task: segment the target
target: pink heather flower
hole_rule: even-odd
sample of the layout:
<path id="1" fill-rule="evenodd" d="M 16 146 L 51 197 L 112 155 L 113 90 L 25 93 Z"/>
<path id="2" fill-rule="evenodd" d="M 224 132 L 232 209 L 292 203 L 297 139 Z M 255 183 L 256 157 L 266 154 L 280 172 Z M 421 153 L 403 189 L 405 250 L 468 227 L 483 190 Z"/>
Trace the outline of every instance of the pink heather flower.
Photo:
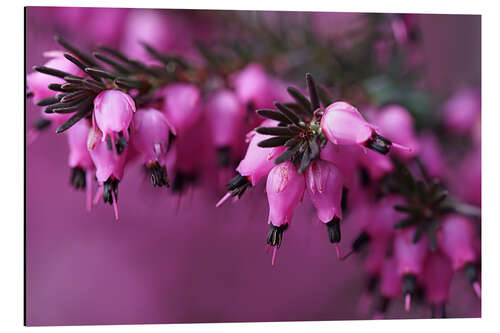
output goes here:
<path id="1" fill-rule="evenodd" d="M 94 123 L 103 133 L 102 139 L 103 143 L 109 135 L 114 151 L 115 142 L 119 137 L 120 133 L 126 141 L 129 141 L 129 134 L 128 129 L 131 123 L 133 114 L 136 110 L 134 99 L 127 94 L 118 90 L 103 90 L 94 100 L 94 111 L 93 115 Z"/>
<path id="2" fill-rule="evenodd" d="M 461 270 L 466 264 L 475 262 L 478 258 L 478 255 L 475 242 L 477 242 L 476 233 L 471 222 L 467 218 L 460 215 L 453 214 L 446 216 L 444 220 L 443 220 L 441 229 L 438 235 L 439 239 L 439 245 L 442 250 L 450 259 L 454 270 Z"/>
<path id="3" fill-rule="evenodd" d="M 397 264 L 396 259 L 392 258 L 384 261 L 381 272 L 380 291 L 383 296 L 388 298 L 393 299 L 400 295 L 402 290 L 401 278 L 397 271 Z"/>
<path id="4" fill-rule="evenodd" d="M 383 318 L 386 311 L 391 301 L 395 299 L 401 295 L 402 289 L 402 283 L 401 278 L 398 274 L 396 269 L 397 265 L 395 258 L 392 257 L 388 259 L 385 259 L 382 265 L 380 275 L 380 294 L 382 298 L 376 309 L 376 313 L 374 318 Z"/>
<path id="5" fill-rule="evenodd" d="M 86 170 L 92 169 L 94 165 L 90 156 L 87 146 L 87 142 L 89 131 L 91 127 L 90 123 L 86 119 L 78 122 L 65 132 L 67 133 L 69 148 L 70 152 L 69 157 L 69 165 L 71 168 L 80 167 Z"/>
<path id="6" fill-rule="evenodd" d="M 383 155 L 371 150 L 366 150 L 359 154 L 359 164 L 365 168 L 372 179 L 377 180 L 381 179 L 385 175 L 394 171 L 394 166 L 392 161 L 390 157 L 386 155 Z"/>
<path id="7" fill-rule="evenodd" d="M 168 179 L 165 165 L 170 131 L 169 124 L 163 113 L 153 108 L 139 109 L 135 114 L 133 120 L 133 147 L 142 154 L 144 165 L 152 172 L 152 182 L 154 186 L 168 185 Z"/>
<path id="8" fill-rule="evenodd" d="M 396 105 L 390 105 L 383 108 L 377 116 L 376 124 L 383 135 L 390 140 L 411 148 L 411 151 L 396 151 L 397 156 L 405 160 L 415 157 L 419 152 L 419 145 L 415 130 L 415 121 L 408 111 L 403 107 Z"/>
<path id="9" fill-rule="evenodd" d="M 447 128 L 451 131 L 458 134 L 468 134 L 480 122 L 481 106 L 481 97 L 479 91 L 470 88 L 466 88 L 456 92 L 445 104 L 443 107 L 443 120 Z"/>
<path id="10" fill-rule="evenodd" d="M 344 186 L 350 189 L 355 173 L 356 175 L 358 161 L 361 151 L 359 147 L 357 146 L 335 145 L 329 141 L 327 141 L 326 145 L 321 149 L 320 154 L 321 159 L 332 163 L 340 170 L 343 176 L 344 182 Z"/>
<path id="11" fill-rule="evenodd" d="M 456 179 L 460 179 L 460 182 L 452 182 L 452 185 L 455 191 L 460 198 L 470 204 L 481 206 L 481 148 L 479 147 L 466 155 L 459 166 L 455 175 Z"/>
<path id="12" fill-rule="evenodd" d="M 61 84 L 66 82 L 61 78 L 41 73 L 36 71 L 27 75 L 27 81 L 28 89 L 33 95 L 33 102 L 35 103 L 43 99 L 54 96 L 56 93 L 48 88 L 48 85 L 52 83 Z M 77 66 L 65 58 L 62 55 L 54 57 L 44 64 L 43 66 L 48 67 L 69 73 L 74 75 L 83 76 L 85 73 Z"/>
<path id="13" fill-rule="evenodd" d="M 327 226 L 330 243 L 339 243 L 341 239 L 340 224 L 342 218 L 341 201 L 344 181 L 340 170 L 331 163 L 326 161 L 319 160 L 315 160 L 307 167 L 305 176 L 307 189 L 313 204 L 315 206 L 318 218 Z M 337 245 L 337 252 L 339 258 L 340 256 L 340 251 Z"/>
<path id="14" fill-rule="evenodd" d="M 421 135 L 419 139 L 420 145 L 420 152 L 419 157 L 425 168 L 427 173 L 431 177 L 437 177 L 439 178 L 444 176 L 446 171 L 446 165 L 445 161 L 443 157 L 444 155 L 440 148 L 439 143 L 435 135 L 429 132 Z"/>
<path id="15" fill-rule="evenodd" d="M 191 33 L 189 25 L 183 17 L 177 13 L 172 14 L 162 10 L 139 9 L 135 9 L 130 12 L 125 23 L 124 32 L 124 36 L 128 36 L 123 39 L 122 50 L 131 57 L 139 60 L 148 62 L 154 59 L 145 49 L 140 42 L 145 42 L 156 49 L 161 52 L 172 52 L 177 53 L 186 51 L 189 47 Z"/>
<path id="16" fill-rule="evenodd" d="M 365 120 L 356 108 L 345 102 L 340 101 L 332 104 L 327 107 L 323 115 L 321 122 L 321 127 L 324 134 L 332 143 L 342 145 L 357 145 L 364 146 L 384 154 L 386 154 L 392 146 L 406 150 L 410 149 L 391 142 L 387 139 L 379 135 L 376 131 L 376 127 Z"/>
<path id="17" fill-rule="evenodd" d="M 421 276 L 424 261 L 428 251 L 428 247 L 426 238 L 422 237 L 418 242 L 414 243 L 413 240 L 415 228 L 410 227 L 397 233 L 394 243 L 395 255 L 397 260 L 398 270 L 398 274 L 401 276 L 408 274 L 413 274 L 417 276 Z"/>
<path id="18" fill-rule="evenodd" d="M 340 206 L 342 194 L 343 177 L 339 169 L 329 162 L 320 160 L 316 160 L 311 162 L 306 171 L 306 179 L 307 189 L 313 203 L 316 208 L 318 218 L 325 223 L 331 222 L 335 218 L 342 219 L 342 212 Z"/>
<path id="19" fill-rule="evenodd" d="M 444 255 L 438 251 L 430 253 L 425 263 L 423 274 L 423 281 L 425 288 L 425 293 L 426 299 L 433 307 L 445 305 L 443 304 L 448 300 L 450 287 L 454 273 L 449 259 Z"/>
<path id="20" fill-rule="evenodd" d="M 126 159 L 127 157 L 128 145 L 124 147 L 124 150 L 118 155 L 111 150 L 106 142 L 97 141 L 93 149 L 89 151 L 92 159 L 96 168 L 96 177 L 100 187 L 98 194 L 96 197 L 97 200 L 102 193 L 103 200 L 113 205 L 116 220 L 119 220 L 117 203 L 118 185 L 123 176 Z"/>
<path id="21" fill-rule="evenodd" d="M 270 210 L 268 222 L 275 226 L 280 226 L 289 223 L 293 215 L 293 211 L 302 198 L 305 190 L 305 181 L 304 176 L 298 173 L 298 172 L 291 162 L 287 161 L 272 168 L 268 175 L 266 187 Z"/>
<path id="22" fill-rule="evenodd" d="M 395 231 L 394 225 L 399 221 L 406 217 L 406 214 L 395 210 L 394 205 L 406 205 L 406 200 L 400 196 L 396 195 L 390 195 L 384 197 L 377 202 L 374 209 L 374 213 L 371 222 L 366 226 L 366 230 L 374 239 L 386 239 L 392 237 Z"/>
<path id="23" fill-rule="evenodd" d="M 245 156 L 236 169 L 236 171 L 243 176 L 247 176 L 250 182 L 254 187 L 264 176 L 268 174 L 271 169 L 275 166 L 274 159 L 282 153 L 285 149 L 285 147 L 281 146 L 273 148 L 263 148 L 258 146 L 258 143 L 270 137 L 269 135 L 265 135 L 252 131 L 249 137 L 251 139 Z M 261 126 L 270 126 L 271 122 L 275 124 L 278 122 L 268 121 L 264 121 Z"/>
<path id="24" fill-rule="evenodd" d="M 413 239 L 415 232 L 415 228 L 408 228 L 401 231 L 396 235 L 394 243 L 394 252 L 397 264 L 397 271 L 399 276 L 402 277 L 403 289 L 403 293 L 405 297 L 405 310 L 409 312 L 410 308 L 411 296 L 415 293 L 416 289 L 417 278 L 420 278 L 423 270 L 424 264 L 428 251 L 427 239 L 422 237 L 418 242 L 414 243 Z"/>
<path id="25" fill-rule="evenodd" d="M 364 262 L 364 268 L 367 273 L 371 276 L 378 276 L 381 272 L 382 269 L 391 245 L 392 239 L 387 237 L 383 238 L 373 238 L 370 244 L 368 253 L 366 258 Z"/>
<path id="26" fill-rule="evenodd" d="M 212 139 L 218 153 L 218 164 L 223 167 L 229 166 L 231 159 L 231 153 L 232 147 L 241 139 L 242 130 L 245 117 L 245 111 L 234 92 L 227 89 L 223 89 L 216 92 L 209 96 L 205 106 L 205 111 L 207 115 L 207 121 L 210 128 Z"/>
<path id="27" fill-rule="evenodd" d="M 91 125 L 86 119 L 78 122 L 66 131 L 68 139 L 69 149 L 69 159 L 68 163 L 72 171 L 71 178 L 72 185 L 76 188 L 86 188 L 86 202 L 87 210 L 91 211 L 91 196 L 92 172 L 94 165 L 88 150 L 87 147 L 87 139 Z"/>
<path id="28" fill-rule="evenodd" d="M 266 72 L 263 66 L 259 64 L 253 63 L 248 65 L 239 72 L 233 75 L 230 80 L 235 89 L 236 93 L 242 104 L 252 111 L 261 108 L 272 107 L 274 100 L 273 80 Z"/>
<path id="29" fill-rule="evenodd" d="M 287 161 L 272 168 L 267 179 L 266 189 L 269 206 L 269 215 L 268 222 L 271 226 L 267 241 L 269 245 L 274 247 L 272 264 L 274 267 L 276 256 L 276 251 L 280 246 L 282 241 L 283 233 L 291 219 L 296 206 L 302 199 L 305 189 L 305 182 L 304 175 L 298 173 L 298 172 L 291 162 Z"/>
<path id="30" fill-rule="evenodd" d="M 164 100 L 163 110 L 169 122 L 172 126 L 176 134 L 181 134 L 185 132 L 195 124 L 196 124 L 202 115 L 201 95 L 198 89 L 195 85 L 184 83 L 176 83 L 167 86 L 163 91 Z"/>

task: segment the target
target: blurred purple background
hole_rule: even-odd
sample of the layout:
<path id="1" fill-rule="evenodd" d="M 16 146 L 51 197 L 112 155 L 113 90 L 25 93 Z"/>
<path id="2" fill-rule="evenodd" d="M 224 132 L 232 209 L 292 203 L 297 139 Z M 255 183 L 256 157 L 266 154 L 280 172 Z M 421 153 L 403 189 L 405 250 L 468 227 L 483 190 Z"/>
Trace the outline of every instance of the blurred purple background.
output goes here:
<path id="1" fill-rule="evenodd" d="M 120 185 L 120 222 L 114 222 L 111 208 L 100 203 L 90 215 L 85 211 L 84 194 L 69 187 L 68 151 L 66 138 L 46 132 L 27 150 L 26 195 L 27 251 L 26 255 L 27 325 L 59 325 L 221 322 L 236 321 L 341 320 L 366 318 L 356 310 L 364 282 L 360 262 L 357 258 L 339 263 L 322 225 L 313 217 L 310 203 L 301 205 L 280 249 L 277 266 L 273 268 L 264 247 L 267 230 L 267 206 L 262 186 L 251 191 L 245 201 L 215 209 L 214 205 L 220 194 L 207 187 L 194 190 L 182 197 L 178 208 L 178 198 L 164 190 L 153 190 L 137 164 L 128 166 L 124 180 Z M 480 82 L 480 16 L 423 15 L 418 17 L 422 29 L 429 84 L 437 90 L 448 92 L 466 82 Z M 45 63 L 42 52 L 57 48 L 52 35 L 63 30 L 54 16 L 54 9 L 27 7 L 26 38 L 26 72 L 31 72 L 32 65 Z M 462 277 L 456 277 L 452 287 L 452 297 L 447 311 L 451 317 L 480 316 L 479 301 L 473 298 L 473 292 Z M 73 41 L 86 46 L 105 42 L 117 47 L 122 41 L 111 33 L 101 31 L 94 35 L 69 12 L 60 14 L 75 26 L 68 30 Z M 388 316 L 392 318 L 429 317 L 428 309 L 416 307 L 410 314 L 403 313 L 402 302 L 392 305 Z M 103 9 L 119 18 L 115 27 L 118 31 L 130 11 Z M 27 106 L 27 124 L 34 122 L 39 111 L 29 100 Z M 346 223 L 343 247 L 347 247 L 354 236 Z M 92 10 L 90 17 L 97 19 L 96 9 L 78 9 L 81 13 Z"/>

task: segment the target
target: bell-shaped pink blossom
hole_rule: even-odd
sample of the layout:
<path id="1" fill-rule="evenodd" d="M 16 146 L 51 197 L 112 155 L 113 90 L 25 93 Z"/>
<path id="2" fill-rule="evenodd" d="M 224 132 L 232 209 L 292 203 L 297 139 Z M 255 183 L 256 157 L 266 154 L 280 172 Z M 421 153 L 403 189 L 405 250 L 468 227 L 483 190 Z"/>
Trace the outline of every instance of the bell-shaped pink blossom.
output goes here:
<path id="1" fill-rule="evenodd" d="M 103 142 L 99 140 L 95 144 L 94 148 L 89 151 L 91 157 L 96 169 L 96 177 L 100 187 L 98 194 L 96 197 L 98 200 L 101 194 L 105 203 L 107 202 L 113 205 L 116 220 L 119 220 L 117 201 L 118 197 L 118 184 L 122 178 L 127 157 L 128 145 L 124 147 L 122 152 L 118 155 L 114 153 L 112 149 L 109 148 L 107 142 Z M 90 131 L 94 131 L 93 127 Z"/>
<path id="2" fill-rule="evenodd" d="M 143 161 L 146 165 L 156 162 L 163 162 L 166 154 L 169 141 L 169 136 L 170 130 L 168 121 L 162 112 L 152 108 L 138 109 L 133 118 L 133 145 L 143 156 Z"/>
<path id="3" fill-rule="evenodd" d="M 113 148 L 115 147 L 115 143 L 120 133 L 127 142 L 129 139 L 129 133 L 128 129 L 131 123 L 133 117 L 133 113 L 136 111 L 135 103 L 131 96 L 119 90 L 104 90 L 95 97 L 94 102 L 94 111 L 93 115 L 95 124 L 103 134 L 102 139 L 103 143 L 109 135 Z"/>
<path id="4" fill-rule="evenodd" d="M 242 128 L 242 124 L 245 118 L 245 111 L 235 93 L 228 89 L 224 89 L 216 92 L 209 96 L 206 102 L 205 107 L 208 122 L 209 122 L 213 142 L 216 147 L 220 147 L 231 146 L 237 138 Z"/>
<path id="5" fill-rule="evenodd" d="M 391 299 L 395 298 L 401 294 L 402 288 L 401 278 L 397 271 L 397 263 L 395 258 L 391 258 L 385 260 L 382 266 L 381 275 L 380 287 L 380 291 L 383 296 Z"/>
<path id="6" fill-rule="evenodd" d="M 68 163 L 72 171 L 71 180 L 72 185 L 77 189 L 82 188 L 86 188 L 86 202 L 87 210 L 91 211 L 91 188 L 94 164 L 87 148 L 87 140 L 91 125 L 86 119 L 78 122 L 66 131 L 69 145 L 69 159 Z"/>
<path id="7" fill-rule="evenodd" d="M 57 93 L 47 87 L 53 83 L 57 84 L 65 83 L 64 79 L 42 73 L 36 71 L 27 75 L 26 79 L 27 81 L 28 91 L 33 94 L 33 102 L 37 102 L 41 100 L 55 95 Z M 44 66 L 66 72 L 70 74 L 81 76 L 85 74 L 81 69 L 58 53 L 57 55 L 44 64 Z"/>
<path id="8" fill-rule="evenodd" d="M 135 9 L 127 16 L 124 28 L 124 36 L 127 36 L 123 41 L 121 49 L 132 58 L 147 62 L 155 60 L 146 50 L 140 42 L 145 42 L 160 52 L 185 53 L 190 47 L 191 36 L 192 32 L 188 23 L 180 13 L 170 13 L 167 11 L 163 11 L 147 9 Z"/>
<path id="9" fill-rule="evenodd" d="M 475 262 L 478 258 L 478 253 L 476 249 L 477 236 L 471 221 L 467 218 L 460 215 L 453 214 L 445 217 L 442 223 L 441 229 L 438 235 L 439 246 L 442 250 L 450 259 L 454 270 L 460 270 L 468 263 Z"/>
<path id="10" fill-rule="evenodd" d="M 378 276 L 381 272 L 383 265 L 386 260 L 388 253 L 392 244 L 392 239 L 387 237 L 379 238 L 375 238 L 370 235 L 372 240 L 369 246 L 369 251 L 367 251 L 366 258 L 363 265 L 366 272 L 371 276 Z"/>
<path id="11" fill-rule="evenodd" d="M 176 134 L 183 134 L 199 121 L 202 115 L 201 95 L 199 90 L 195 85 L 184 83 L 176 83 L 167 86 L 163 91 L 164 103 L 163 110 L 169 122 L 172 126 Z"/>
<path id="12" fill-rule="evenodd" d="M 371 221 L 366 227 L 366 231 L 374 238 L 386 239 L 393 236 L 395 231 L 394 225 L 399 221 L 405 218 L 405 214 L 394 209 L 394 205 L 403 205 L 407 204 L 406 200 L 402 197 L 397 195 L 388 195 L 379 200 L 375 205 Z"/>
<path id="13" fill-rule="evenodd" d="M 357 109 L 345 102 L 335 102 L 327 107 L 322 117 L 321 124 L 322 131 L 325 135 L 332 143 L 342 145 L 358 145 L 367 147 L 383 154 L 387 153 L 391 147 L 395 147 L 406 150 L 410 149 L 392 142 L 378 134 L 375 126 L 367 122 L 362 116 Z"/>
<path id="14" fill-rule="evenodd" d="M 295 208 L 302 198 L 305 190 L 305 181 L 304 176 L 298 173 L 298 172 L 291 162 L 287 161 L 272 168 L 267 179 L 266 190 L 270 208 L 268 222 L 276 226 L 280 226 L 284 224 L 288 224 L 291 220 Z"/>
<path id="15" fill-rule="evenodd" d="M 267 179 L 266 189 L 269 206 L 269 215 L 268 222 L 271 228 L 268 234 L 267 242 L 270 246 L 274 247 L 272 259 L 272 266 L 275 264 L 277 250 L 281 245 L 283 234 L 292 218 L 295 209 L 297 205 L 302 199 L 305 189 L 305 182 L 304 175 L 298 173 L 298 172 L 291 162 L 286 161 L 272 168 Z"/>
<path id="16" fill-rule="evenodd" d="M 365 150 L 358 155 L 359 157 L 358 161 L 361 166 L 365 168 L 371 178 L 375 180 L 379 180 L 384 176 L 394 171 L 394 166 L 393 162 L 389 156 L 380 154 L 374 151 L 370 150 Z"/>
<path id="17" fill-rule="evenodd" d="M 233 75 L 230 80 L 235 89 L 237 95 L 243 105 L 250 109 L 257 109 L 261 108 L 272 107 L 274 100 L 273 91 L 273 80 L 266 72 L 263 66 L 257 63 L 253 63 L 248 65 L 239 72 Z"/>
<path id="18" fill-rule="evenodd" d="M 376 124 L 379 128 L 380 133 L 390 140 L 411 148 L 411 151 L 404 150 L 395 150 L 396 155 L 404 160 L 408 160 L 416 156 L 419 152 L 419 145 L 415 130 L 415 121 L 408 111 L 404 108 L 398 105 L 390 105 L 383 108 L 378 114 L 376 120 Z"/>
<path id="19" fill-rule="evenodd" d="M 344 186 L 350 189 L 355 174 L 357 170 L 357 166 L 361 149 L 357 146 L 336 145 L 327 140 L 326 145 L 321 149 L 320 154 L 321 159 L 332 163 L 340 170 L 343 176 L 344 182 Z"/>
<path id="20" fill-rule="evenodd" d="M 443 111 L 443 119 L 444 123 L 449 130 L 457 134 L 468 134 L 476 126 L 480 123 L 481 107 L 481 99 L 480 92 L 471 88 L 466 88 L 458 91 L 444 104 Z"/>
<path id="21" fill-rule="evenodd" d="M 108 180 L 110 178 L 121 180 L 123 176 L 128 146 L 125 147 L 123 152 L 118 155 L 114 155 L 112 150 L 109 148 L 107 143 L 99 141 L 92 150 L 89 150 L 90 155 L 94 164 L 96 168 L 96 175 L 97 181 L 101 184 Z"/>
<path id="22" fill-rule="evenodd" d="M 66 131 L 67 133 L 70 154 L 68 163 L 71 168 L 80 167 L 86 170 L 92 169 L 94 165 L 88 150 L 87 145 L 87 141 L 91 125 L 86 119 L 78 122 Z"/>
<path id="23" fill-rule="evenodd" d="M 320 160 L 316 160 L 311 162 L 306 171 L 306 181 L 307 189 L 314 206 L 316 207 L 317 215 L 322 222 L 327 223 L 331 221 L 335 218 L 342 219 L 341 203 L 343 179 L 342 175 L 339 169 L 329 162 Z"/>
<path id="24" fill-rule="evenodd" d="M 154 186 L 159 186 L 168 185 L 167 173 L 165 164 L 169 140 L 170 130 L 168 122 L 163 113 L 153 108 L 139 109 L 134 115 L 133 124 L 133 145 L 136 150 L 142 154 L 145 167 L 151 172 L 151 179 Z"/>
<path id="25" fill-rule="evenodd" d="M 257 145 L 258 143 L 270 137 L 269 135 L 265 135 L 252 131 L 249 136 L 250 142 L 245 156 L 238 166 L 236 170 L 239 174 L 247 177 L 254 187 L 259 182 L 262 177 L 266 176 L 275 165 L 273 160 L 286 149 L 282 146 L 271 148 L 263 148 Z M 261 126 L 270 126 L 271 123 L 277 123 L 272 121 L 264 121 Z"/>
<path id="26" fill-rule="evenodd" d="M 423 237 L 417 242 L 413 241 L 416 228 L 410 227 L 399 232 L 396 236 L 394 242 L 394 253 L 397 264 L 397 270 L 398 274 L 402 279 L 403 286 L 402 290 L 405 297 L 405 310 L 410 311 L 411 296 L 416 292 L 417 284 L 417 279 L 421 277 L 425 261 L 428 251 L 427 239 Z"/>
<path id="27" fill-rule="evenodd" d="M 435 135 L 429 132 L 421 135 L 419 139 L 420 146 L 420 150 L 419 157 L 427 173 L 431 177 L 441 177 L 445 176 L 446 168 L 446 164 L 444 159 L 444 155 L 440 148 L 439 143 Z"/>
<path id="28" fill-rule="evenodd" d="M 452 174 L 451 184 L 452 188 L 463 201 L 474 205 L 481 206 L 482 199 L 481 194 L 481 190 L 482 186 L 481 179 L 482 170 L 481 165 L 481 147 L 478 147 L 472 151 L 467 153 L 459 164 L 455 173 L 452 169 L 451 175 Z M 460 178 L 459 182 L 455 181 Z"/>
<path id="29" fill-rule="evenodd" d="M 433 305 L 439 305 L 443 304 L 448 300 L 450 288 L 454 272 L 450 260 L 439 251 L 436 251 L 430 254 L 426 260 L 423 273 L 423 281 L 425 288 L 425 292 L 426 300 Z"/>
<path id="30" fill-rule="evenodd" d="M 397 233 L 394 243 L 394 251 L 397 262 L 398 274 L 401 276 L 408 274 L 412 274 L 418 276 L 422 275 L 423 265 L 428 252 L 428 246 L 426 238 L 422 237 L 417 243 L 413 242 L 414 232 L 415 234 L 415 228 L 411 227 Z"/>

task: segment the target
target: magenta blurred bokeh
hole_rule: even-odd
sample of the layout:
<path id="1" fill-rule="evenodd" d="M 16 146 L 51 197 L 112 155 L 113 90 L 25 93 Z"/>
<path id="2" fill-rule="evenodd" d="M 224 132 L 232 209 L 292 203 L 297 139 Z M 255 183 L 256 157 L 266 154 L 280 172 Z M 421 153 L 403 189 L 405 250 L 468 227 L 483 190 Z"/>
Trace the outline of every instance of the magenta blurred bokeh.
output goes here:
<path id="1" fill-rule="evenodd" d="M 171 323 L 327 320 L 345 320 L 366 318 L 357 308 L 365 282 L 361 261 L 357 258 L 343 262 L 338 261 L 321 223 L 314 216 L 313 207 L 308 201 L 300 205 L 279 255 L 277 267 L 271 267 L 265 248 L 268 209 L 262 183 L 246 195 L 246 200 L 214 209 L 220 194 L 212 185 L 194 188 L 181 197 L 161 189 L 153 189 L 137 163 L 127 166 L 124 179 L 120 185 L 120 222 L 115 222 L 110 208 L 100 203 L 89 215 L 85 209 L 85 194 L 69 187 L 68 149 L 66 137 L 45 132 L 26 150 L 26 300 L 28 325 L 53 325 Z M 79 45 L 90 48 L 103 43 L 132 52 L 135 47 L 124 33 L 144 10 L 127 9 L 61 8 L 28 7 L 26 11 L 26 72 L 31 73 L 33 64 L 44 64 L 43 51 L 58 49 L 53 34 L 63 34 Z M 418 22 L 422 31 L 423 50 L 427 85 L 440 93 L 449 93 L 471 82 L 480 83 L 480 17 L 455 15 L 418 15 Z M 190 51 L 185 36 L 204 29 L 208 39 L 216 37 L 218 28 L 208 13 L 168 11 L 163 45 L 175 47 L 189 55 Z M 457 276 L 453 282 L 451 297 L 447 311 L 450 317 L 480 317 L 480 301 L 476 299 L 463 276 Z M 429 309 L 417 305 L 409 315 L 402 310 L 402 299 L 390 307 L 388 318 L 429 317 Z M 343 14 L 328 13 L 321 23 L 322 29 L 327 30 L 342 20 Z M 26 118 L 28 126 L 39 116 L 38 107 L 27 101 Z M 346 220 L 343 246 L 347 247 L 355 235 Z M 169 26 L 183 26 L 184 36 L 168 33 Z"/>

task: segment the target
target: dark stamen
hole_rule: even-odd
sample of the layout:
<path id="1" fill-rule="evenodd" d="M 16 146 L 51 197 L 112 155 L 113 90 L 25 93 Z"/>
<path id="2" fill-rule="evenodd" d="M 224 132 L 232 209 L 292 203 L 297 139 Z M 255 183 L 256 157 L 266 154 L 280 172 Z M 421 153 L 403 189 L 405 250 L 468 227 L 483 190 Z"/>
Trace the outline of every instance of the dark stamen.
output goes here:
<path id="1" fill-rule="evenodd" d="M 339 243 L 341 239 L 340 223 L 340 219 L 339 218 L 335 216 L 330 222 L 326 223 L 329 239 L 331 243 Z"/>
<path id="2" fill-rule="evenodd" d="M 76 189 L 85 189 L 86 187 L 86 173 L 84 169 L 78 166 L 71 169 L 71 175 L 70 182 L 72 186 Z"/>

